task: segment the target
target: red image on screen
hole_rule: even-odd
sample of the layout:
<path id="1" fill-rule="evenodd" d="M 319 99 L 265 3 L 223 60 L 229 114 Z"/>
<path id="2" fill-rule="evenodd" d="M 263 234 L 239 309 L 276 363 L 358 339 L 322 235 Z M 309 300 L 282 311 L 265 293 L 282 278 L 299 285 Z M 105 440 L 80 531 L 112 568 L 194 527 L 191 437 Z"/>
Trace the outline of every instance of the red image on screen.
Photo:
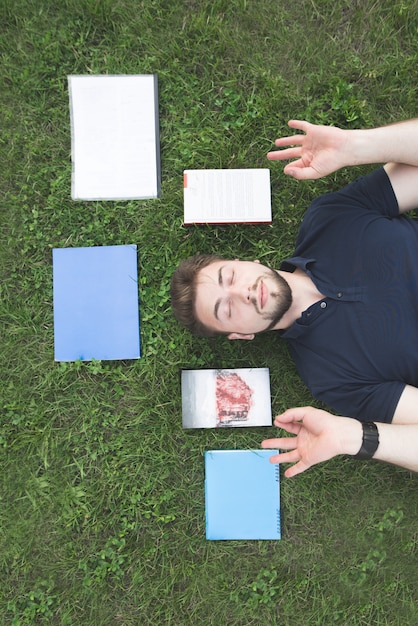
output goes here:
<path id="1" fill-rule="evenodd" d="M 218 371 L 216 375 L 216 398 L 217 420 L 217 426 L 227 426 L 234 422 L 247 421 L 249 412 L 252 405 L 253 390 L 238 374 L 224 371 Z"/>

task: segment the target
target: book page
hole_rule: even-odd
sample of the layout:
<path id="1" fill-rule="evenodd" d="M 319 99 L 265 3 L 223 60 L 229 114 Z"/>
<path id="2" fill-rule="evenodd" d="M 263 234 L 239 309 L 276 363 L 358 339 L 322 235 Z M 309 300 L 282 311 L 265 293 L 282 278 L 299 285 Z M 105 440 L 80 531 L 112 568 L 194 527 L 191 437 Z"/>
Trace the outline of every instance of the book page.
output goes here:
<path id="1" fill-rule="evenodd" d="M 252 223 L 271 222 L 271 204 L 270 169 L 258 169 L 190 170 L 184 171 L 184 223 L 234 223 L 247 222 Z"/>
<path id="2" fill-rule="evenodd" d="M 72 199 L 105 200 L 151 198 L 159 196 L 160 184 L 160 170 L 157 75 L 139 75 L 123 76 L 94 75 L 92 76 L 68 76 L 69 84 L 73 167 L 72 186 Z"/>

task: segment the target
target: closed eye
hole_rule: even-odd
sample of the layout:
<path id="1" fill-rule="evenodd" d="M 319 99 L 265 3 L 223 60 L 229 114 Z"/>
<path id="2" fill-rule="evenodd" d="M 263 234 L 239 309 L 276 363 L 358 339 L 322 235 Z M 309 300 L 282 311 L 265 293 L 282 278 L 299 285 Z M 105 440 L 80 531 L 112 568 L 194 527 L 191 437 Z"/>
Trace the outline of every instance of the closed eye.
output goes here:
<path id="1" fill-rule="evenodd" d="M 224 268 L 223 266 L 219 268 L 218 273 L 218 282 L 219 286 L 222 286 L 223 284 L 223 277 L 222 273 Z"/>

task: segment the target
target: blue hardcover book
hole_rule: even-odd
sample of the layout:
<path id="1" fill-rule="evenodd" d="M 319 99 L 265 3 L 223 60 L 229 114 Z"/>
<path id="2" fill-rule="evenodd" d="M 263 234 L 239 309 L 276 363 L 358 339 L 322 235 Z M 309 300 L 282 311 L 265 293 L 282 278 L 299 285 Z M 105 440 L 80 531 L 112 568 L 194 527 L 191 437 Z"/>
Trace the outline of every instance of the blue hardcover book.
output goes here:
<path id="1" fill-rule="evenodd" d="M 274 450 L 219 450 L 205 452 L 205 491 L 206 513 L 206 540 L 271 539 L 276 540 L 281 539 L 279 467 L 270 463 L 269 458 L 279 452 Z"/>
<path id="2" fill-rule="evenodd" d="M 140 338 L 138 292 L 137 257 L 136 245 L 113 246 L 53 249 L 54 348 L 56 361 L 128 359 L 140 358 Z"/>

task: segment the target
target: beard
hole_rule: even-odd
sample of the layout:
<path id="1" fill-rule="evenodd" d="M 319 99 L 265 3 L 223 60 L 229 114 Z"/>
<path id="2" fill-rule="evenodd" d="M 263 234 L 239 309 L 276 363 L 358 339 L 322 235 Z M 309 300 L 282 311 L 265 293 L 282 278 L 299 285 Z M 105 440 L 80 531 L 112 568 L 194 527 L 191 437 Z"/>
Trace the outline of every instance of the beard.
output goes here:
<path id="1" fill-rule="evenodd" d="M 254 302 L 257 311 L 262 318 L 269 322 L 265 332 L 273 329 L 289 309 L 292 303 L 292 293 L 287 281 L 274 270 L 270 268 L 267 268 L 267 272 L 258 278 L 256 285 L 257 285 L 259 281 L 267 278 L 272 286 L 269 290 L 269 299 L 274 305 L 268 313 L 264 313 L 258 309 L 258 304 Z"/>

